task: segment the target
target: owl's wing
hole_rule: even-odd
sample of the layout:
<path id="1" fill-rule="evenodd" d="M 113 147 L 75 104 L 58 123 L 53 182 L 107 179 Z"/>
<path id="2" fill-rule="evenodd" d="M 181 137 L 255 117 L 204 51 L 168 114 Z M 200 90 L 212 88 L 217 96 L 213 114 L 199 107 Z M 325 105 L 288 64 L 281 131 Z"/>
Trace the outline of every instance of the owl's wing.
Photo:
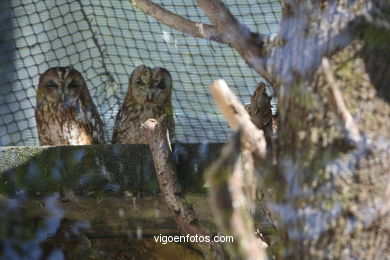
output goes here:
<path id="1" fill-rule="evenodd" d="M 112 143 L 117 143 L 119 136 L 118 137 L 120 130 L 120 126 L 123 125 L 123 107 L 121 107 L 118 112 L 116 116 L 116 118 L 113 131 L 112 139 Z"/>
<path id="2" fill-rule="evenodd" d="M 169 136 L 172 141 L 173 135 L 174 137 L 174 132 L 175 128 L 173 112 L 173 108 L 171 100 L 169 100 L 164 106 L 162 110 L 167 122 L 167 127 L 169 132 Z"/>
<path id="3" fill-rule="evenodd" d="M 94 144 L 104 144 L 105 142 L 104 138 L 103 123 L 99 114 L 95 106 L 94 103 L 91 109 L 92 117 L 90 121 L 90 126 L 92 130 Z"/>
<path id="4" fill-rule="evenodd" d="M 126 131 L 128 131 L 129 127 L 129 125 L 135 121 L 139 121 L 142 111 L 142 105 L 140 105 L 133 101 L 132 100 L 126 103 L 126 99 L 125 102 L 119 110 L 116 116 L 116 118 L 112 139 L 112 143 L 118 143 L 120 139 L 127 135 Z"/>
<path id="5" fill-rule="evenodd" d="M 93 144 L 104 144 L 105 142 L 104 138 L 103 123 L 98 112 L 96 107 L 93 103 L 89 103 L 85 108 L 86 111 L 82 114 L 84 114 L 84 120 L 83 120 L 87 128 L 90 132 L 92 134 Z"/>
<path id="6" fill-rule="evenodd" d="M 41 145 L 47 144 L 42 140 L 44 140 L 44 136 L 45 136 L 43 128 L 43 125 L 50 123 L 43 117 L 42 108 L 42 104 L 37 102 L 37 105 L 35 109 L 35 118 L 37 126 L 38 137 Z"/>
<path id="7" fill-rule="evenodd" d="M 80 99 L 82 109 L 80 110 L 84 110 L 86 111 L 81 111 L 83 115 L 83 120 L 86 126 L 92 134 L 93 144 L 104 144 L 105 142 L 104 138 L 103 123 L 101 119 L 100 115 L 90 95 L 88 90 L 87 89 L 83 92 L 82 97 L 81 101 Z"/>

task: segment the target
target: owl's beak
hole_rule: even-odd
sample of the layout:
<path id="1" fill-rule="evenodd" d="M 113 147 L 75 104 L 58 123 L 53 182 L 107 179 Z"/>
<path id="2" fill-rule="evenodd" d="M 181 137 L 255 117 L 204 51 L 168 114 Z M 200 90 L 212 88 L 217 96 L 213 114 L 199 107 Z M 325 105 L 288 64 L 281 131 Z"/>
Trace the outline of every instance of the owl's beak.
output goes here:
<path id="1" fill-rule="evenodd" d="M 63 103 L 66 109 L 67 108 L 71 108 L 74 104 L 74 100 L 68 95 L 63 95 Z"/>

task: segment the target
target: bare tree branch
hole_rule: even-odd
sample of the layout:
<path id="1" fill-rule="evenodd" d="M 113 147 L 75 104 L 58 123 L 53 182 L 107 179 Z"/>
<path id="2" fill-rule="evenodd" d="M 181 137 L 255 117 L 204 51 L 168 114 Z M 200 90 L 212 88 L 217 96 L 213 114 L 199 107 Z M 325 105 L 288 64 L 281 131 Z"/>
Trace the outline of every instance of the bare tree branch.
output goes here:
<path id="1" fill-rule="evenodd" d="M 328 59 L 323 57 L 322 62 L 322 69 L 329 86 L 329 99 L 332 104 L 336 114 L 342 123 L 348 138 L 355 144 L 361 143 L 362 138 L 358 127 L 354 121 L 352 116 L 349 111 L 345 103 L 341 92 L 339 88 L 339 84 L 333 75 L 334 71 L 332 69 Z"/>
<path id="2" fill-rule="evenodd" d="M 134 7 L 138 8 L 147 14 L 155 18 L 165 24 L 175 29 L 187 34 L 200 38 L 217 41 L 218 42 L 225 43 L 221 36 L 218 32 L 215 27 L 211 25 L 194 22 L 179 15 L 173 13 L 163 8 L 162 7 L 147 0 L 130 0 Z"/>
<path id="3" fill-rule="evenodd" d="M 248 27 L 240 23 L 221 0 L 197 0 L 198 5 L 203 9 L 213 25 L 202 24 L 194 22 L 171 12 L 147 0 L 131 0 L 134 6 L 165 24 L 182 32 L 198 37 L 225 43 L 237 50 L 247 63 L 253 68 L 264 78 L 276 87 L 280 84 L 289 86 L 295 78 L 293 74 L 305 68 L 300 74 L 310 77 L 321 63 L 321 57 L 327 57 L 348 44 L 351 40 L 346 37 L 351 28 L 351 24 L 369 12 L 371 5 L 361 1 L 348 5 L 334 3 L 337 1 L 328 1 L 328 12 L 323 12 L 321 8 L 313 9 L 317 11 L 312 13 L 312 8 L 308 8 L 298 1 L 291 7 L 286 9 L 295 11 L 284 11 L 281 23 L 281 29 L 278 36 L 270 38 L 256 32 L 251 32 Z M 317 53 L 309 57 L 302 58 L 301 46 L 305 46 L 305 53 Z M 306 34 L 307 30 L 311 30 L 310 37 L 304 38 L 301 34 Z M 305 9 L 308 13 L 301 13 Z"/>
<path id="4" fill-rule="evenodd" d="M 162 116 L 159 120 L 151 119 L 142 124 L 141 129 L 143 133 L 147 138 L 152 154 L 160 189 L 167 204 L 169 210 L 173 216 L 181 232 L 185 234 L 196 235 L 206 235 L 206 233 L 198 223 L 198 221 L 192 208 L 186 204 L 180 185 L 178 181 L 172 155 L 170 143 L 168 137 L 169 136 L 165 119 Z M 219 244 L 215 243 L 198 243 L 197 245 L 206 258 L 218 259 L 223 257 L 223 252 L 220 248 Z"/>
<path id="5" fill-rule="evenodd" d="M 229 88 L 223 78 L 215 81 L 210 87 L 213 96 L 215 100 L 218 107 L 227 121 L 231 129 L 234 131 L 241 129 L 243 134 L 244 145 L 251 151 L 253 152 L 257 158 L 264 158 L 266 153 L 266 142 L 263 131 L 257 128 L 253 123 L 249 115 L 244 107 L 233 93 Z"/>
<path id="6" fill-rule="evenodd" d="M 257 44 L 259 44 L 256 48 L 257 52 L 261 46 L 262 42 L 262 37 L 260 34 L 252 33 L 247 26 L 239 23 L 239 22 L 222 1 L 216 0 L 197 0 L 198 5 L 202 8 L 214 26 L 217 28 L 218 32 L 222 34 L 226 40 L 226 43 L 237 49 L 237 50 L 247 46 L 247 42 L 253 39 L 251 38 L 253 37 L 257 38 Z"/>
<path id="7" fill-rule="evenodd" d="M 133 5 L 141 10 L 145 13 L 155 18 L 165 24 L 184 33 L 189 34 L 195 37 L 211 40 L 222 43 L 225 43 L 236 49 L 246 61 L 252 67 L 261 75 L 270 82 L 274 82 L 265 68 L 263 59 L 261 59 L 263 50 L 264 38 L 261 34 L 252 32 L 244 25 L 239 23 L 237 19 L 233 16 L 227 7 L 220 1 L 207 1 L 201 0 L 197 2 L 203 9 L 214 25 L 203 24 L 192 21 L 171 12 L 147 0 L 130 0 Z"/>
<path id="8" fill-rule="evenodd" d="M 210 184 L 209 193 L 211 207 L 216 218 L 217 222 L 225 235 L 232 235 L 235 239 L 234 244 L 225 244 L 232 259 L 258 259 L 256 260 L 268 259 L 265 251 L 266 245 L 261 239 L 255 236 L 253 220 L 250 215 L 250 203 L 247 195 L 243 192 L 246 187 L 244 177 L 247 174 L 253 174 L 254 169 L 253 164 L 242 159 L 240 155 L 240 134 L 235 134 L 233 138 L 224 147 L 218 160 L 212 164 L 206 172 L 205 175 Z M 245 168 L 247 171 L 249 166 L 251 173 L 246 172 Z M 243 164 L 250 164 L 245 166 Z"/>
<path id="9" fill-rule="evenodd" d="M 265 38 L 262 34 L 255 32 L 251 32 L 247 26 L 239 22 L 222 1 L 218 0 L 197 0 L 198 5 L 203 9 L 205 13 L 221 35 L 227 44 L 237 50 L 247 63 L 256 70 L 259 74 L 272 83 L 273 79 L 267 70 L 265 66 L 264 52 Z"/>

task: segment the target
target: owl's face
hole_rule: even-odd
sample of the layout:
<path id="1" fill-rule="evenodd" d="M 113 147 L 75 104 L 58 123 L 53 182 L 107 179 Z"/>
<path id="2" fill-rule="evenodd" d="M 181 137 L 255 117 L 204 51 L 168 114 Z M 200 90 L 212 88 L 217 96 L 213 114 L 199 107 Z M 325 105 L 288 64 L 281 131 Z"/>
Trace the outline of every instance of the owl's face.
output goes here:
<path id="1" fill-rule="evenodd" d="M 255 91 L 251 98 L 251 102 L 254 104 L 257 104 L 258 108 L 259 107 L 263 104 L 264 100 L 265 102 L 269 102 L 269 98 L 266 93 L 266 84 L 263 82 L 259 82 Z M 267 97 L 267 100 L 265 100 L 265 97 Z"/>
<path id="2" fill-rule="evenodd" d="M 170 99 L 171 94 L 172 90 L 172 79 L 170 73 L 165 69 L 160 67 L 154 68 L 147 67 L 143 65 L 140 65 L 135 68 L 130 77 L 129 84 L 129 92 L 138 103 L 142 104 L 146 103 L 152 105 L 161 105 Z"/>
<path id="3" fill-rule="evenodd" d="M 48 69 L 40 76 L 37 93 L 37 98 L 38 102 L 44 99 L 49 102 L 59 102 L 63 103 L 65 107 L 69 107 L 75 104 L 79 98 L 81 94 L 86 87 L 86 84 L 81 74 L 75 69 L 71 67 L 54 67 Z"/>

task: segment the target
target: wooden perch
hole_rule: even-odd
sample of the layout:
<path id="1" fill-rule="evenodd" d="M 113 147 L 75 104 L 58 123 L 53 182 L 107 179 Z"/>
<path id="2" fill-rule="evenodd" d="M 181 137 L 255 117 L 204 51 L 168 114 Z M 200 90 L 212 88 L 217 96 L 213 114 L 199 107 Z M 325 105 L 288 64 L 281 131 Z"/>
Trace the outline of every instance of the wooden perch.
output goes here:
<path id="1" fill-rule="evenodd" d="M 220 79 L 215 81 L 210 87 L 210 89 L 218 107 L 227 121 L 230 127 L 233 131 L 237 131 L 239 128 L 242 132 L 244 145 L 251 151 L 252 151 L 257 158 L 264 158 L 266 153 L 266 142 L 263 131 L 257 128 L 253 123 L 248 113 L 245 108 L 238 99 L 229 88 L 224 80 Z"/>
<path id="2" fill-rule="evenodd" d="M 149 143 L 156 171 L 159 186 L 167 205 L 181 232 L 185 234 L 196 235 L 207 235 L 206 233 L 198 223 L 197 219 L 193 210 L 190 206 L 186 204 L 177 176 L 173 160 L 167 127 L 165 118 L 163 116 L 157 120 L 151 118 L 141 125 L 142 132 L 146 137 Z M 219 245 L 215 243 L 198 243 L 197 245 L 206 258 L 211 257 L 218 259 L 223 256 Z"/>
<path id="3" fill-rule="evenodd" d="M 210 185 L 209 192 L 210 201 L 212 210 L 217 222 L 225 235 L 231 235 L 235 238 L 234 244 L 224 244 L 228 250 L 232 259 L 258 259 L 256 260 L 268 259 L 265 251 L 266 245 L 261 239 L 256 237 L 253 221 L 250 214 L 250 201 L 244 191 L 245 187 L 244 178 L 246 174 L 253 174 L 254 169 L 253 164 L 247 161 L 242 159 L 240 153 L 240 134 L 236 133 L 232 139 L 224 147 L 218 160 L 211 165 L 206 171 L 205 175 Z M 247 173 L 249 169 L 253 173 Z"/>
<path id="4" fill-rule="evenodd" d="M 348 109 L 345 103 L 341 92 L 339 88 L 339 84 L 333 75 L 334 71 L 333 71 L 329 62 L 327 58 L 322 58 L 322 69 L 329 86 L 329 99 L 335 112 L 337 116 L 341 122 L 349 140 L 355 144 L 355 145 L 361 142 L 362 139 L 360 131 Z"/>

